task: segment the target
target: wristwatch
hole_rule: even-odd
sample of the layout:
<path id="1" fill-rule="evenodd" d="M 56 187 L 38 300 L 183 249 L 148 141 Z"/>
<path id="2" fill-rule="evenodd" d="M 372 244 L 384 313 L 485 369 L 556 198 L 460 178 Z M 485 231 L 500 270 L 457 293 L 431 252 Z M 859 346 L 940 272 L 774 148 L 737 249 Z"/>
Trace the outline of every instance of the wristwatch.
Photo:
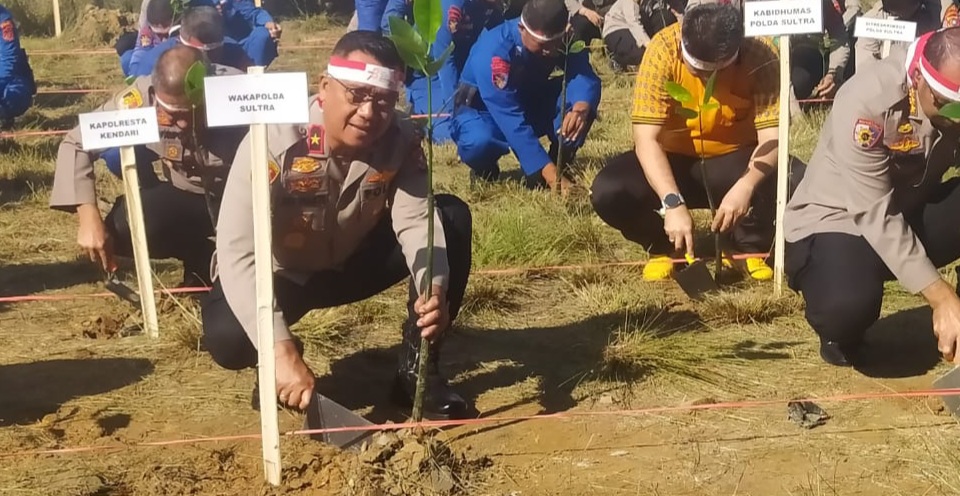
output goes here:
<path id="1" fill-rule="evenodd" d="M 678 193 L 670 193 L 665 196 L 662 200 L 662 206 L 664 210 L 674 209 L 684 204 L 685 203 L 683 197 Z"/>

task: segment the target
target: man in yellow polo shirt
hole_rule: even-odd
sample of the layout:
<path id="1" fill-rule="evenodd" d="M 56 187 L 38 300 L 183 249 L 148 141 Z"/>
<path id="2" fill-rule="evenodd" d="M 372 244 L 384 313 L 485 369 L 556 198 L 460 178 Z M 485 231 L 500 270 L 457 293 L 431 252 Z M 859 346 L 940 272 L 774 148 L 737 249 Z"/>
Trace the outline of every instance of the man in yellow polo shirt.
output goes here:
<path id="1" fill-rule="evenodd" d="M 681 21 L 661 31 L 651 40 L 637 75 L 632 116 L 635 149 L 611 158 L 592 183 L 592 203 L 601 219 L 649 251 L 651 257 L 642 274 L 647 281 L 671 278 L 674 265 L 669 259 L 693 252 L 693 222 L 688 208 L 707 208 L 709 204 L 699 161 L 701 152 L 705 159 L 706 182 L 718 207 L 711 230 L 729 233 L 731 251 L 742 253 L 768 253 L 773 243 L 775 212 L 775 178 L 777 157 L 779 90 L 779 64 L 775 47 L 767 39 L 745 38 L 741 14 L 735 4 L 714 0 L 691 0 Z M 693 95 L 688 108 L 703 100 L 706 82 L 715 70 L 717 75 L 710 108 L 702 110 L 702 119 L 684 117 L 664 86 L 668 80 L 680 84 Z M 762 258 L 745 259 L 746 271 L 756 280 L 772 279 L 772 271 Z"/>

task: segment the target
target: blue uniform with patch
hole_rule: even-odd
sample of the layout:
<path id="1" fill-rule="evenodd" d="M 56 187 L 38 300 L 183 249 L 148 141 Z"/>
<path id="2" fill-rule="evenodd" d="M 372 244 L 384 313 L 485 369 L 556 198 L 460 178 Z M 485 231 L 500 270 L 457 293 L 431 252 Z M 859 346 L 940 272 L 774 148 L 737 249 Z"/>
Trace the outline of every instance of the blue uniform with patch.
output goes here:
<path id="1" fill-rule="evenodd" d="M 162 37 L 154 32 L 148 25 L 143 26 L 138 34 L 136 43 L 134 49 L 127 51 L 120 56 L 122 70 L 125 76 L 130 76 L 134 67 L 138 66 L 147 54 L 165 41 L 167 37 Z"/>
<path id="2" fill-rule="evenodd" d="M 526 175 L 533 176 L 551 162 L 555 163 L 558 146 L 557 132 L 567 111 L 575 102 L 587 102 L 591 109 L 585 129 L 575 141 L 563 143 L 565 162 L 583 145 L 587 133 L 595 118 L 601 95 L 601 83 L 590 64 L 588 51 L 570 55 L 566 73 L 567 85 L 566 102 L 560 102 L 562 77 L 550 78 L 551 73 L 564 65 L 564 55 L 551 59 L 531 53 L 522 46 L 518 18 L 505 21 L 498 26 L 484 31 L 473 47 L 461 76 L 461 87 L 457 93 L 468 95 L 465 102 L 459 102 L 455 111 L 451 133 L 462 161 L 482 177 L 495 178 L 499 173 L 498 160 L 512 149 Z M 551 142 L 550 152 L 545 151 L 538 140 L 546 134 Z"/>
<path id="3" fill-rule="evenodd" d="M 13 119 L 25 113 L 32 104 L 33 96 L 36 92 L 35 80 L 26 53 L 20 45 L 18 32 L 11 13 L 5 8 L 0 5 L 0 125 L 9 125 Z"/>
<path id="4" fill-rule="evenodd" d="M 357 19 L 357 30 L 364 31 L 368 31 L 381 32 L 381 21 L 384 17 L 389 0 L 355 0 L 355 8 Z"/>
<path id="5" fill-rule="evenodd" d="M 460 75 L 465 65 L 471 49 L 483 30 L 497 25 L 503 21 L 501 4 L 487 0 L 442 0 L 444 21 L 441 25 L 431 49 L 431 56 L 435 59 L 439 58 L 452 42 L 455 48 L 436 76 L 430 79 L 433 108 L 429 109 L 427 94 L 428 77 L 419 71 L 410 70 L 406 82 L 406 93 L 412 114 L 452 114 L 453 97 L 460 81 Z M 404 19 L 412 19 L 412 3 L 407 0 L 389 0 L 383 16 L 381 27 L 384 33 L 389 33 L 389 17 L 394 16 Z M 433 142 L 442 143 L 451 139 L 451 117 L 434 117 Z"/>
<path id="6" fill-rule="evenodd" d="M 171 37 L 147 51 L 143 53 L 142 57 L 132 62 L 129 76 L 137 77 L 150 75 L 160 56 L 168 50 L 181 43 L 178 37 Z M 211 62 L 245 71 L 251 62 L 246 52 L 240 45 L 230 40 L 225 39 L 224 44 L 217 56 L 211 58 Z"/>
<path id="7" fill-rule="evenodd" d="M 256 7 L 253 0 L 190 0 L 187 6 L 219 6 L 224 20 L 226 37 L 240 45 L 244 50 L 254 65 L 267 67 L 278 56 L 277 41 L 272 38 L 265 25 L 275 21 L 266 10 Z"/>

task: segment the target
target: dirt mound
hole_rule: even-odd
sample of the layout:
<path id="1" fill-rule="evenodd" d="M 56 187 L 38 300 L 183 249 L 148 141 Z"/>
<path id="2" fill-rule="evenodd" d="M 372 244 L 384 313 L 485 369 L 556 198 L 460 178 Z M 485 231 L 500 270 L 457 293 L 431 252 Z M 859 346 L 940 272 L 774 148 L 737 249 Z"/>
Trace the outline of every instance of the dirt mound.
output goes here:
<path id="1" fill-rule="evenodd" d="M 115 10 L 99 8 L 95 6 L 89 5 L 84 8 L 76 22 L 69 31 L 69 38 L 82 46 L 95 46 L 109 44 L 113 44 L 122 33 L 129 31 L 136 31 L 137 21 L 137 14 Z"/>
<path id="2" fill-rule="evenodd" d="M 134 313 L 122 311 L 115 309 L 109 309 L 94 319 L 81 322 L 80 327 L 82 336 L 89 339 L 112 339 L 137 333 L 138 324 L 137 319 L 138 315 Z"/>
<path id="3" fill-rule="evenodd" d="M 371 442 L 363 447 L 360 454 L 328 452 L 320 456 L 306 456 L 292 466 L 284 486 L 294 492 L 310 488 L 332 489 L 344 495 L 359 496 L 446 496 L 472 493 L 469 488 L 478 483 L 483 469 L 489 467 L 492 462 L 486 457 L 472 459 L 463 454 L 457 454 L 447 445 L 432 437 L 420 437 L 409 431 L 386 432 L 376 435 Z"/>

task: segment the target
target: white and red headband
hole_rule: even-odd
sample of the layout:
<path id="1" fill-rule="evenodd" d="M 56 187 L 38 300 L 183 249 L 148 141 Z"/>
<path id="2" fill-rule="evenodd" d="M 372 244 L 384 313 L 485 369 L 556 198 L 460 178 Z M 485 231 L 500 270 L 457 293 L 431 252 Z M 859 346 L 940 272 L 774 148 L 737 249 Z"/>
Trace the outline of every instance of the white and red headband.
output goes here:
<path id="1" fill-rule="evenodd" d="M 372 86 L 392 91 L 399 91 L 403 85 L 404 76 L 402 72 L 377 65 L 333 56 L 330 60 L 327 67 L 327 74 L 332 77 L 344 81 L 348 81 Z"/>
<path id="2" fill-rule="evenodd" d="M 935 32 L 931 32 L 924 35 L 913 42 L 908 49 L 906 65 L 907 73 L 907 82 L 910 87 L 914 86 L 912 75 L 917 69 L 931 89 L 935 92 L 955 102 L 960 102 L 960 84 L 951 81 L 936 69 L 923 54 L 926 44 Z"/>
<path id="3" fill-rule="evenodd" d="M 181 44 L 195 48 L 200 50 L 206 52 L 220 48 L 224 45 L 223 41 L 208 44 L 198 43 L 194 43 L 188 42 L 184 37 L 182 33 L 179 38 Z"/>
<path id="4" fill-rule="evenodd" d="M 716 62 L 708 62 L 699 59 L 690 54 L 686 48 L 685 44 L 681 41 L 681 49 L 683 58 L 689 65 L 698 70 L 703 71 L 719 71 L 729 66 L 735 62 L 739 54 L 739 48 L 730 58 Z"/>
<path id="5" fill-rule="evenodd" d="M 522 26 L 528 33 L 532 37 L 537 40 L 541 42 L 550 42 L 558 39 L 562 37 L 566 34 L 566 30 L 552 36 L 545 36 L 538 33 L 529 27 L 525 21 L 522 14 L 521 15 L 519 21 L 520 26 Z"/>

